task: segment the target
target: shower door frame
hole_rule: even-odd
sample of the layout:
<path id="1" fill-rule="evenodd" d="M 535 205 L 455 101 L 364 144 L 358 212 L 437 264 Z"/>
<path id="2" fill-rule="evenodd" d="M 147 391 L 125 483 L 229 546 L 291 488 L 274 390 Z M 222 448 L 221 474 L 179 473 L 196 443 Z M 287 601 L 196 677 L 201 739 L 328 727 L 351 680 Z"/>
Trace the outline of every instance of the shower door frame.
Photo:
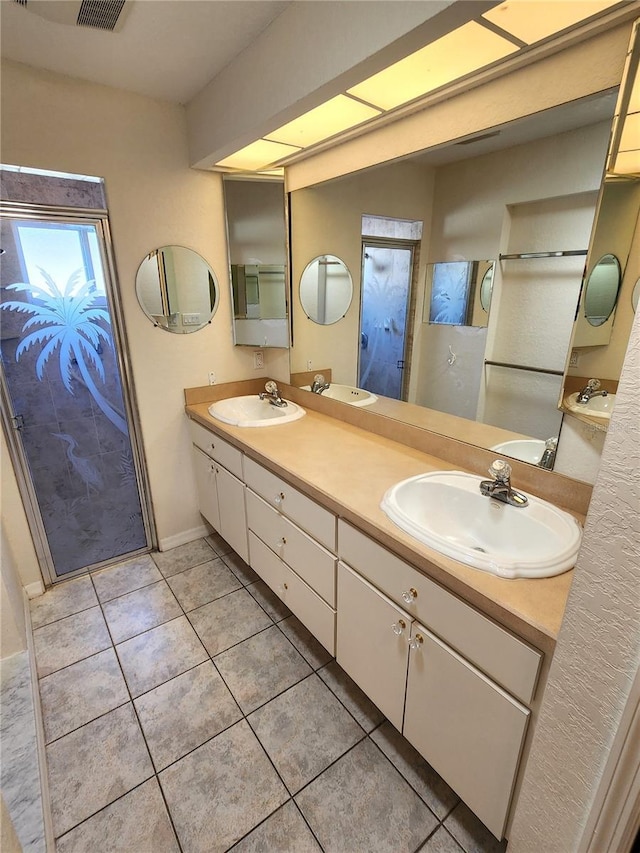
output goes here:
<path id="1" fill-rule="evenodd" d="M 158 545 L 146 460 L 141 435 L 140 420 L 121 302 L 119 281 L 116 269 L 107 209 L 47 206 L 38 204 L 0 201 L 0 216 L 18 217 L 24 220 L 63 222 L 75 221 L 95 226 L 97 234 L 105 281 L 105 293 L 110 316 L 116 361 L 119 369 L 126 417 L 147 546 L 127 553 L 127 557 L 148 553 Z M 10 457 L 45 587 L 51 586 L 57 583 L 121 561 L 124 555 L 116 557 L 60 575 L 56 573 L 34 486 L 22 444 L 17 435 L 19 427 L 11 413 L 12 405 L 5 378 L 4 371 L 0 371 L 0 415 Z"/>

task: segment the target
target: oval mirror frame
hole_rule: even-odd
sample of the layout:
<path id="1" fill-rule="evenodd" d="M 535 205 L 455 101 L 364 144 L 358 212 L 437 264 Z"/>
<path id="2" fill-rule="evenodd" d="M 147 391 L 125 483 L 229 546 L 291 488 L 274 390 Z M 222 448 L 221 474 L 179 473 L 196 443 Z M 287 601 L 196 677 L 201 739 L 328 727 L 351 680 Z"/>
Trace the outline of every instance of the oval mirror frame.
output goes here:
<path id="1" fill-rule="evenodd" d="M 632 292 L 631 299 L 632 307 L 635 314 L 638 304 L 640 300 L 640 277 L 636 282 Z"/>
<path id="2" fill-rule="evenodd" d="M 333 325 L 344 317 L 351 304 L 353 296 L 353 284 L 351 275 L 345 263 L 337 256 L 326 254 L 315 258 L 307 264 L 300 278 L 299 296 L 302 307 L 307 317 L 318 325 Z"/>
<path id="3" fill-rule="evenodd" d="M 480 287 L 480 303 L 483 310 L 488 313 L 491 304 L 493 285 L 494 271 L 495 267 L 491 266 L 485 273 L 482 279 Z"/>
<path id="4" fill-rule="evenodd" d="M 211 322 L 219 303 L 219 285 L 214 272 L 205 259 L 193 250 L 182 246 L 168 245 L 153 250 L 142 261 L 136 274 L 136 294 L 142 310 L 155 326 L 175 334 L 188 334 L 200 330 Z"/>
<path id="5" fill-rule="evenodd" d="M 585 287 L 584 310 L 584 317 L 591 326 L 601 326 L 609 319 L 616 305 L 621 282 L 621 268 L 619 260 L 615 255 L 608 253 L 599 258 L 590 273 Z"/>

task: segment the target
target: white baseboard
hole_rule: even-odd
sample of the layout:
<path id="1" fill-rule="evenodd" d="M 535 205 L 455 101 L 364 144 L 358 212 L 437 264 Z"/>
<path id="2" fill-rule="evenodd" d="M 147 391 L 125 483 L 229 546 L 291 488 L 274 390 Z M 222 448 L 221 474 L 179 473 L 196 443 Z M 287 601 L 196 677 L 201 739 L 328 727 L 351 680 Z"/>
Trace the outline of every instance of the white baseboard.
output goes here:
<path id="1" fill-rule="evenodd" d="M 193 541 L 197 539 L 205 537 L 210 534 L 211 530 L 204 524 L 200 526 L 159 540 L 159 551 L 166 551 Z"/>
<path id="2" fill-rule="evenodd" d="M 37 581 L 27 585 L 24 589 L 27 596 L 30 599 L 37 597 L 44 594 L 45 590 L 44 585 L 41 581 Z"/>

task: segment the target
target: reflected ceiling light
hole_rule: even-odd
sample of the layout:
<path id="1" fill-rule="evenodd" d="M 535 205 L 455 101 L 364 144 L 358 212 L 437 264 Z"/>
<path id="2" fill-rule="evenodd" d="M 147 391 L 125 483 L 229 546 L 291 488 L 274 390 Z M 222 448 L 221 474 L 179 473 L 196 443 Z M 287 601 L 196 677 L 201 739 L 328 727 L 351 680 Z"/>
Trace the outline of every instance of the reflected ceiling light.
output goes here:
<path id="1" fill-rule="evenodd" d="M 469 22 L 348 90 L 348 93 L 386 110 L 396 107 L 436 89 L 461 77 L 506 57 L 519 49 L 517 45 L 475 22 Z"/>
<path id="2" fill-rule="evenodd" d="M 266 139 L 297 146 L 305 147 L 316 143 L 364 122 L 381 114 L 382 111 L 341 94 L 320 105 L 274 131 L 266 135 Z"/>
<path id="3" fill-rule="evenodd" d="M 640 113 L 636 112 L 625 117 L 619 145 L 620 152 L 640 149 Z"/>
<path id="4" fill-rule="evenodd" d="M 617 175 L 632 175 L 640 177 L 640 150 L 634 151 L 620 152 L 616 156 L 612 172 Z"/>
<path id="5" fill-rule="evenodd" d="M 235 169 L 255 171 L 264 169 L 274 162 L 292 154 L 301 149 L 290 145 L 260 139 L 218 162 L 216 165 Z"/>
<path id="6" fill-rule="evenodd" d="M 619 0 L 585 0 L 581 3 L 574 0 L 509 0 L 482 14 L 483 18 L 528 44 L 532 44 L 595 15 L 619 2 Z"/>

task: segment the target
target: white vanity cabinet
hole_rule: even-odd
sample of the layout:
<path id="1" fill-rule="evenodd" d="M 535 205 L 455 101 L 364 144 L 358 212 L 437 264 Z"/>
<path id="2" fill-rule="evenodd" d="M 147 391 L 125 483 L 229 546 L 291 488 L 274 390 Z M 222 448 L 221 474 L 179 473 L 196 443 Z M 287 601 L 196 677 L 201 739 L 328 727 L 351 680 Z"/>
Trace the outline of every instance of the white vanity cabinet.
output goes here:
<path id="1" fill-rule="evenodd" d="M 336 584 L 336 557 L 335 553 L 336 519 L 333 514 L 248 457 L 245 462 L 247 522 L 249 530 L 249 564 L 333 656 L 335 652 Z"/>
<path id="2" fill-rule="evenodd" d="M 530 714 L 521 697 L 532 700 L 542 657 L 541 653 L 496 624 L 341 519 L 338 534 L 338 606 L 336 656 L 338 662 L 494 834 L 500 839 L 504 832 Z"/>
<path id="3" fill-rule="evenodd" d="M 194 447 L 193 454 L 200 511 L 203 516 L 233 549 L 247 562 L 249 558 L 248 548 L 246 514 L 244 493 L 245 489 L 242 479 L 242 453 L 230 444 L 204 428 L 194 421 L 190 421 L 191 435 Z"/>

